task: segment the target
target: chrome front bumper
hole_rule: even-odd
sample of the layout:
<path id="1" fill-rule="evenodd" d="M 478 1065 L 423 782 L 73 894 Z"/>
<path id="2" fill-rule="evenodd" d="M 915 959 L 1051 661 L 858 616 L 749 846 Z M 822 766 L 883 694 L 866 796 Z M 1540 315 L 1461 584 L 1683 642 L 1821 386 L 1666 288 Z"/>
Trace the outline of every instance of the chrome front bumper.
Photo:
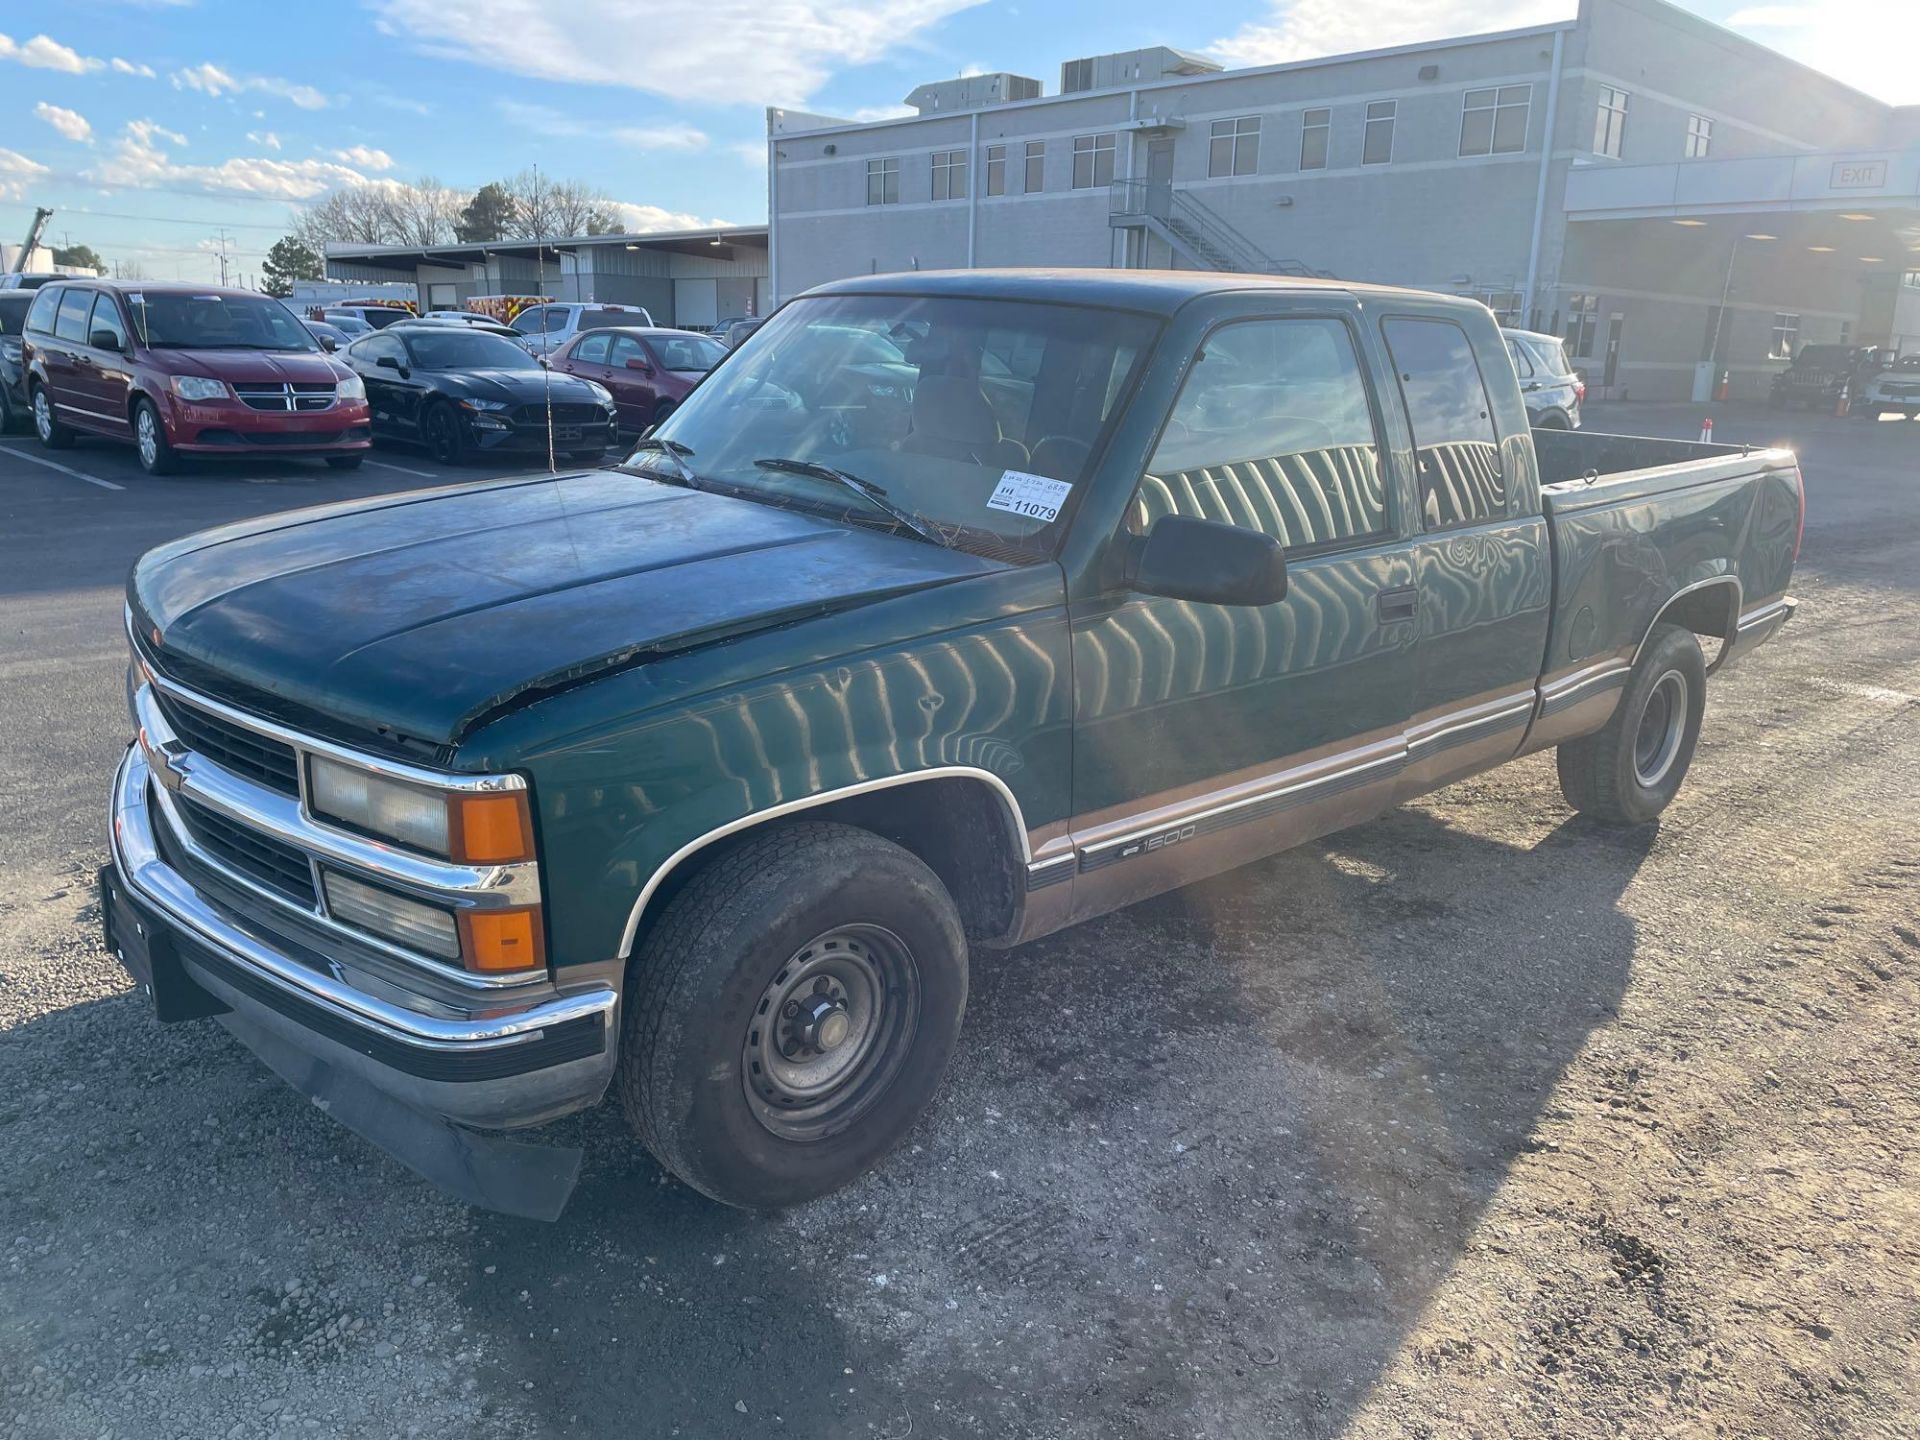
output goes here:
<path id="1" fill-rule="evenodd" d="M 436 1124 L 502 1130 L 532 1125 L 598 1102 L 609 1082 L 616 1058 L 616 993 L 609 985 L 433 996 L 410 993 L 385 978 L 378 963 L 360 970 L 320 933 L 301 934 L 293 923 L 244 913 L 197 886 L 162 853 L 152 768 L 137 744 L 127 752 L 114 779 L 111 846 L 113 867 L 128 895 L 173 945 L 185 975 L 229 1010 L 218 1018 L 283 1076 L 358 1131 L 445 1186 L 448 1182 L 408 1151 L 406 1117 L 387 1105 L 402 1107 L 425 1127 L 414 1139 L 444 1148 L 450 1137 L 432 1132 Z M 379 1124 L 355 1124 L 353 1112 L 378 1111 Z"/>

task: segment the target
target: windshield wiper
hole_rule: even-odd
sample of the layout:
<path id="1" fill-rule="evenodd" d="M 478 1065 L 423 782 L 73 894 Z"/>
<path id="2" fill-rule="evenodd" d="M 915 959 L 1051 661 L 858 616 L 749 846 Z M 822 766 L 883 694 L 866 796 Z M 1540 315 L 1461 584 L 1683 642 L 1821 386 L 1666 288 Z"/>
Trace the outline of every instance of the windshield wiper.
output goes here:
<path id="1" fill-rule="evenodd" d="M 838 484 L 853 491 L 879 510 L 926 541 L 941 548 L 950 548 L 947 541 L 933 525 L 889 499 L 883 487 L 850 473 L 813 461 L 782 457 L 762 457 L 753 462 L 758 468 L 804 475 Z"/>
<path id="2" fill-rule="evenodd" d="M 705 488 L 683 458 L 694 453 L 691 448 L 677 441 L 657 436 L 650 436 L 637 441 L 633 451 L 647 450 L 656 451 L 666 456 L 673 466 L 680 481 L 689 488 L 697 490 Z"/>

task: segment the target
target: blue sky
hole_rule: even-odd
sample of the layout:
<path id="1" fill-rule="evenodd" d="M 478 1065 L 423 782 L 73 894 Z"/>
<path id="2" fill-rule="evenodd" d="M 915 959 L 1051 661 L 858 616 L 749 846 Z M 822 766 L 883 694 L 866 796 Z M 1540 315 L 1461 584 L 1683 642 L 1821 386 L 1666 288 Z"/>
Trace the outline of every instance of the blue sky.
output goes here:
<path id="1" fill-rule="evenodd" d="M 1574 0 L 1237 0 L 838 0 L 275 0 L 0 0 L 0 239 L 18 242 L 35 201 L 56 207 L 52 239 L 89 243 L 110 259 L 135 260 L 153 277 L 211 278 L 220 234 L 241 272 L 252 271 L 297 204 L 342 184 L 430 175 L 462 190 L 529 165 L 592 182 L 622 204 L 636 229 L 764 219 L 764 106 L 771 103 L 858 117 L 891 110 L 915 84 L 977 69 L 1009 69 L 1057 86 L 1059 62 L 1073 56 L 1164 42 L 1246 65 L 1497 28 L 1570 15 Z M 1920 0 L 1684 0 L 1685 5 L 1896 103 L 1920 103 Z"/>

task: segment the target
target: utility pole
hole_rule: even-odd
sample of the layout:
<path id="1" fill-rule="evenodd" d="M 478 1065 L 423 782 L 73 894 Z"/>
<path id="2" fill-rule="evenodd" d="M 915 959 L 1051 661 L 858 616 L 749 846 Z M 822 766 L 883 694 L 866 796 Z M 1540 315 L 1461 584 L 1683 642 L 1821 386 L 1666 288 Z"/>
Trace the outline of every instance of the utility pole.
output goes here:
<path id="1" fill-rule="evenodd" d="M 218 259 L 220 276 L 220 283 L 224 288 L 229 284 L 227 245 L 227 236 L 224 226 L 219 231 L 220 250 Z"/>

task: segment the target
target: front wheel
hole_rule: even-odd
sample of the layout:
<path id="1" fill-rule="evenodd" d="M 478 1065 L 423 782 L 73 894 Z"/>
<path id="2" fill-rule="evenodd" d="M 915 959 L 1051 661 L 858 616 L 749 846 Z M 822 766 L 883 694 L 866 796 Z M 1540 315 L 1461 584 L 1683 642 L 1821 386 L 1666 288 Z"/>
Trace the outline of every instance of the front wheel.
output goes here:
<path id="1" fill-rule="evenodd" d="M 851 1182 L 897 1145 L 931 1101 L 958 1038 L 967 995 L 967 954 L 960 916 L 940 879 L 912 853 L 870 832 L 840 824 L 809 822 L 766 830 L 711 861 L 666 908 L 633 961 L 617 1084 L 629 1123 L 665 1168 L 713 1199 L 748 1209 L 780 1208 L 817 1197 Z"/>
<path id="2" fill-rule="evenodd" d="M 1557 752 L 1558 775 L 1565 800 L 1580 812 L 1608 824 L 1637 825 L 1656 819 L 1673 798 L 1690 766 L 1704 712 L 1705 666 L 1699 642 L 1692 632 L 1674 625 L 1660 625 L 1654 630 L 1634 667 L 1614 716 L 1599 732 L 1561 745 Z"/>
<path id="3" fill-rule="evenodd" d="M 324 456 L 327 467 L 333 470 L 347 472 L 355 471 L 361 468 L 365 456 L 357 454 L 339 456 Z"/>
<path id="4" fill-rule="evenodd" d="M 133 416 L 133 425 L 136 450 L 141 469 L 149 475 L 160 476 L 172 473 L 177 467 L 177 461 L 173 450 L 166 437 L 164 425 L 153 403 L 143 399 L 136 403 Z"/>
<path id="5" fill-rule="evenodd" d="M 75 438 L 74 433 L 57 419 L 51 400 L 44 386 L 36 386 L 32 393 L 32 413 L 36 434 L 42 445 L 50 449 L 60 450 L 71 448 Z"/>
<path id="6" fill-rule="evenodd" d="M 445 464 L 458 464 L 464 459 L 467 447 L 459 419 L 450 405 L 442 403 L 429 408 L 423 420 L 422 429 L 426 447 L 434 459 Z"/>

